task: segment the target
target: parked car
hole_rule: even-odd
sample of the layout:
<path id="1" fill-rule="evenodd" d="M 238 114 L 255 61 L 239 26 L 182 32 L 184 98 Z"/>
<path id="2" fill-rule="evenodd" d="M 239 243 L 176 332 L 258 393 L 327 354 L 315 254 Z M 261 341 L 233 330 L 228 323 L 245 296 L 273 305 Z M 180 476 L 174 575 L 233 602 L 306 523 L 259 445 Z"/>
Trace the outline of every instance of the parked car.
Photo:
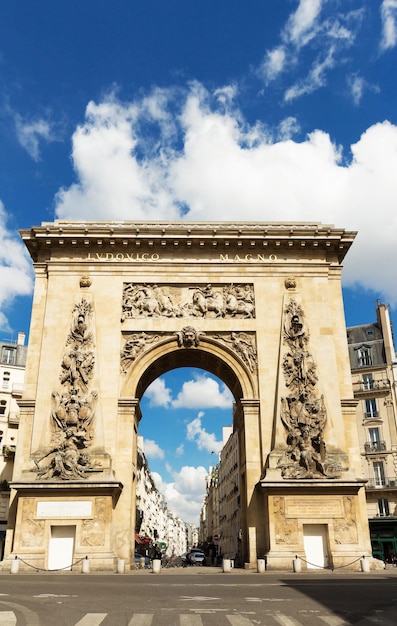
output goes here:
<path id="1" fill-rule="evenodd" d="M 182 562 L 183 566 L 194 565 L 198 565 L 203 566 L 205 559 L 205 555 L 202 550 L 193 548 L 189 552 L 182 556 Z"/>
<path id="2" fill-rule="evenodd" d="M 145 567 L 149 567 L 150 565 L 150 558 L 147 556 L 143 555 L 138 552 L 135 552 L 135 564 L 140 565 L 142 557 L 143 558 L 145 559 L 144 563 Z"/>

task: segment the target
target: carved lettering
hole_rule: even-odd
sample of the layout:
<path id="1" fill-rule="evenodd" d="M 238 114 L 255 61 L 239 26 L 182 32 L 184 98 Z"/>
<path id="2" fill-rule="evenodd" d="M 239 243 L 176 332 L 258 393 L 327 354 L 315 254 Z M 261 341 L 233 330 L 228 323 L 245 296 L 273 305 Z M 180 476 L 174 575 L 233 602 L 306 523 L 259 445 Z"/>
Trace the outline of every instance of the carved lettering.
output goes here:
<path id="1" fill-rule="evenodd" d="M 136 253 L 120 252 L 116 253 L 110 252 L 103 253 L 99 252 L 94 253 L 88 252 L 87 257 L 88 260 L 121 261 L 127 260 L 134 261 L 160 261 L 160 255 L 157 253 L 148 254 L 150 253 Z"/>

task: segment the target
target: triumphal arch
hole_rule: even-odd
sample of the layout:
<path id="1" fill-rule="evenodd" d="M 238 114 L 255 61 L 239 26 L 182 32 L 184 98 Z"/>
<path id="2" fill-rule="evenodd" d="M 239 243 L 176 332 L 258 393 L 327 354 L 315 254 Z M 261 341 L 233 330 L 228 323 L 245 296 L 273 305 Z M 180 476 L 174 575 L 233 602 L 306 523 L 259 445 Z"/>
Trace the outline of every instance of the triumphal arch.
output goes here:
<path id="1" fill-rule="evenodd" d="M 59 565 L 59 554 L 68 550 L 73 561 L 88 557 L 93 570 L 113 570 L 120 559 L 132 568 L 135 537 L 135 485 L 140 399 L 151 382 L 169 369 L 192 366 L 212 372 L 228 385 L 234 397 L 234 430 L 238 432 L 241 509 L 242 556 L 246 567 L 255 567 L 258 558 L 266 558 L 268 569 L 289 568 L 296 554 L 310 562 L 311 549 L 320 542 L 325 565 L 358 567 L 359 557 L 371 555 L 350 371 L 341 290 L 341 265 L 356 233 L 317 223 L 84 222 L 56 221 L 20 232 L 33 260 L 36 276 L 25 384 L 20 407 L 20 428 L 13 478 L 5 563 L 18 557 L 22 563 L 52 570 Z"/>

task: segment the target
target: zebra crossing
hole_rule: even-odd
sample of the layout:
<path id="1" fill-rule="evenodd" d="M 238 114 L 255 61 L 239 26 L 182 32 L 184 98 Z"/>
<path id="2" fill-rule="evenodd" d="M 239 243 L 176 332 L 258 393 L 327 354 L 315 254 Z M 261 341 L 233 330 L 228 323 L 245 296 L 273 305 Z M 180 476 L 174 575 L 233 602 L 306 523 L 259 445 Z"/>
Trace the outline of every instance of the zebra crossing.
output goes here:
<path id="1" fill-rule="evenodd" d="M 307 618 L 300 616 L 300 620 L 293 616 L 287 615 L 281 612 L 277 611 L 271 614 L 249 617 L 238 614 L 231 614 L 216 612 L 216 626 L 223 626 L 270 626 L 308 626 Z M 210 619 L 207 614 L 187 613 L 178 614 L 178 619 L 170 618 L 169 625 L 165 616 L 158 613 L 132 613 L 127 626 L 213 626 L 214 612 L 212 612 Z M 313 615 L 310 622 L 311 626 L 350 626 L 351 622 L 335 615 Z M 86 613 L 82 618 L 69 626 L 106 626 L 109 613 Z M 379 614 L 375 616 L 363 616 L 360 620 L 355 619 L 356 626 L 395 626 L 395 622 L 388 619 Z M 20 621 L 14 611 L 0 611 L 0 626 L 15 626 L 26 625 L 26 620 Z M 114 624 L 114 615 L 109 624 Z"/>

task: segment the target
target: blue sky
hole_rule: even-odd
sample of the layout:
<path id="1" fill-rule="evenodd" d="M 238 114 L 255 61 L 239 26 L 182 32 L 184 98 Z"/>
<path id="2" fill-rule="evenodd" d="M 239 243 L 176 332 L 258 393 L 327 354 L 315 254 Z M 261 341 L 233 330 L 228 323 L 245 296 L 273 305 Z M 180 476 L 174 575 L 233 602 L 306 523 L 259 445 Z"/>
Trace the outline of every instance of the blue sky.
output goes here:
<path id="1" fill-rule="evenodd" d="M 105 1 L 101 0 L 21 0 L 1 6 L 0 36 L 0 339 L 15 339 L 19 330 L 28 333 L 33 282 L 32 266 L 20 240 L 17 230 L 57 219 L 190 219 L 197 220 L 320 221 L 360 233 L 345 260 L 343 276 L 347 325 L 375 321 L 376 299 L 390 305 L 392 320 L 397 320 L 396 240 L 397 236 L 397 53 L 397 0 L 246 0 L 190 1 L 186 0 Z M 156 430 L 148 425 L 145 438 L 156 443 L 146 446 L 171 498 L 192 505 L 193 483 L 215 456 L 203 449 L 206 436 L 221 440 L 221 424 L 230 423 L 220 380 L 213 407 L 175 403 L 186 381 L 212 385 L 214 378 L 184 371 L 163 379 L 151 392 L 151 415 L 159 414 Z M 162 417 L 178 431 L 178 446 L 170 446 L 166 429 L 158 440 Z M 169 392 L 168 403 L 161 404 L 161 393 Z"/>

